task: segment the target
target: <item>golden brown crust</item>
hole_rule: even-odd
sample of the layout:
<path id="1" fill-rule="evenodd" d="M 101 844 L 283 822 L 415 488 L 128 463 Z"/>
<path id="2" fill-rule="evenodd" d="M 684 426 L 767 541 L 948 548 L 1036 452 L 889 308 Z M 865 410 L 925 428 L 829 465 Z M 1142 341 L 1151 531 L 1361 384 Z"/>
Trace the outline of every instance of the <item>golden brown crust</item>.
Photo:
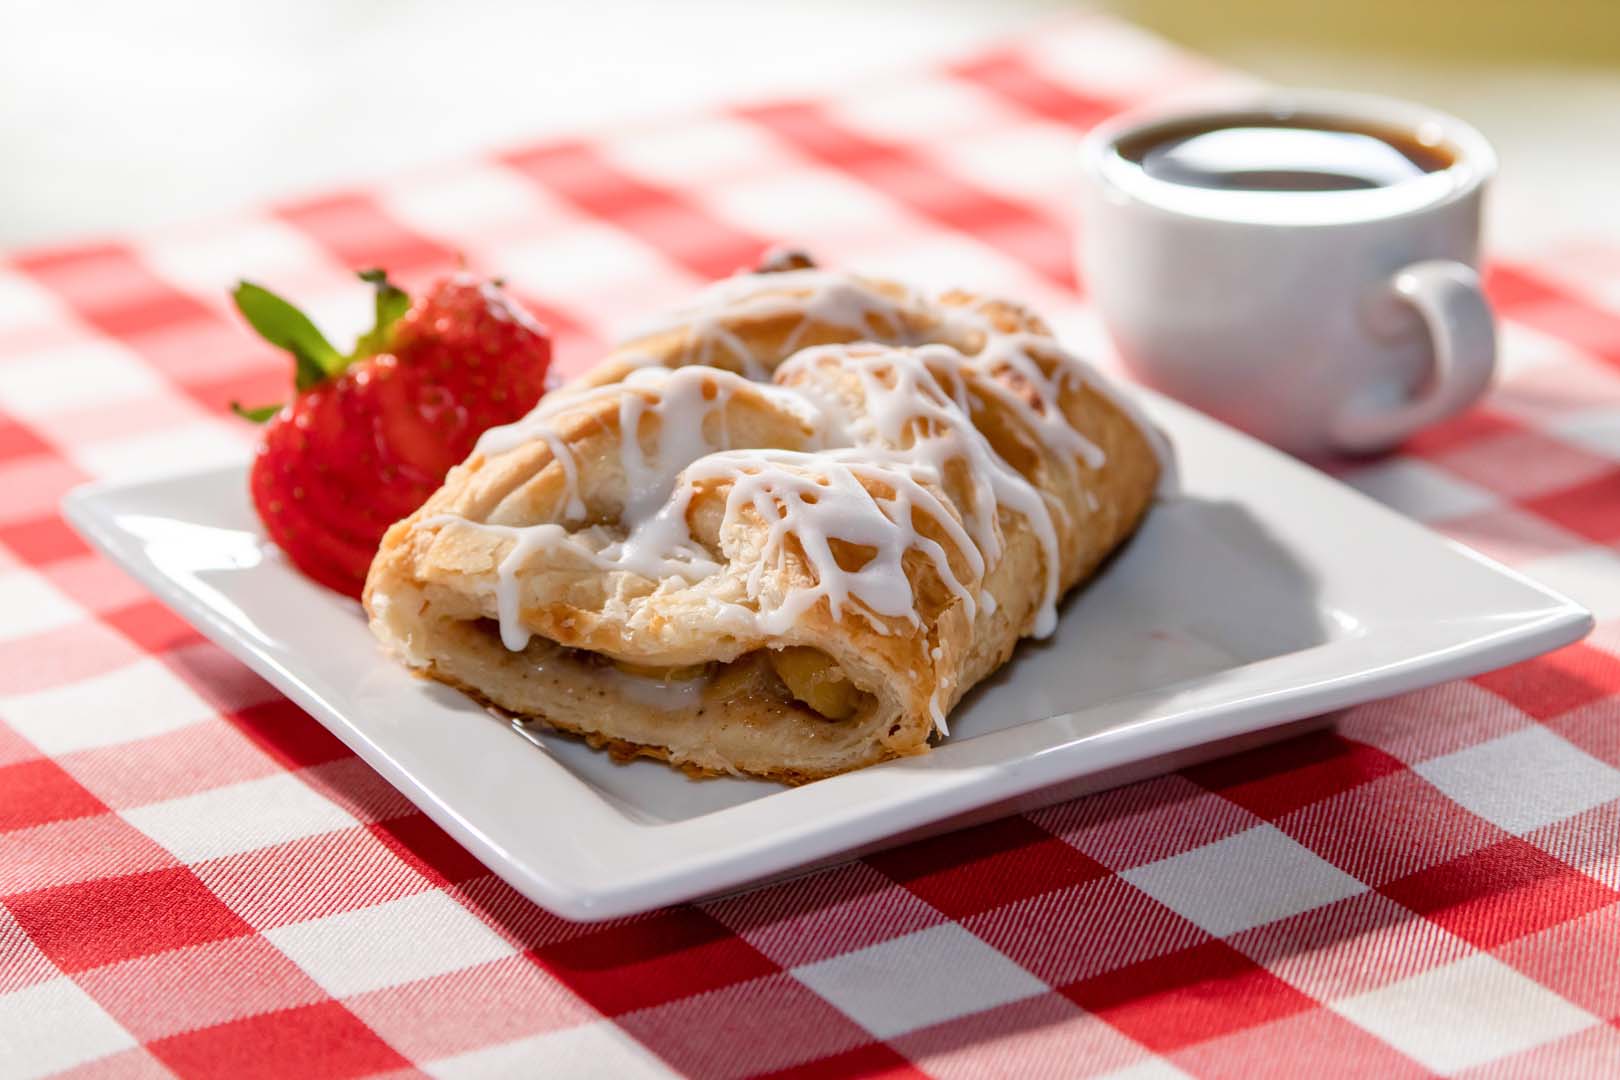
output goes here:
<path id="1" fill-rule="evenodd" d="M 840 277 L 837 311 L 801 310 L 808 279 L 792 270 L 739 282 L 733 298 L 698 321 L 676 322 L 619 348 L 604 365 L 549 397 L 545 433 L 475 453 L 415 515 L 389 529 L 367 583 L 366 604 L 376 634 L 408 664 L 493 706 L 578 736 L 616 757 L 656 757 L 695 775 L 740 774 L 798 783 L 928 749 L 937 718 L 1007 659 L 1044 610 L 1049 569 L 1061 594 L 1080 582 L 1137 526 L 1151 501 L 1160 466 L 1148 436 L 1095 380 L 1074 377 L 1041 321 L 1017 305 L 957 292 L 925 302 L 895 283 Z M 943 555 L 908 549 L 900 563 L 915 606 L 910 616 L 834 607 L 824 595 L 785 626 L 756 618 L 819 584 L 811 558 L 792 531 L 767 560 L 772 524 L 757 503 L 729 501 L 738 475 L 686 479 L 690 500 L 682 510 L 693 557 L 718 568 L 700 575 L 625 570 L 602 555 L 625 537 L 622 521 L 640 489 L 627 455 L 675 473 L 718 444 L 789 451 L 782 475 L 809 475 L 833 466 L 811 454 L 831 414 L 868 415 L 871 401 L 921 362 L 937 393 L 970 404 L 970 425 L 1039 497 L 1034 506 L 995 505 L 987 522 L 995 557 L 982 561 L 963 531 L 974 527 L 975 490 L 985 479 L 954 458 L 916 482 L 916 498 L 939 510 L 912 510 L 909 524 Z M 816 650 L 858 691 L 856 715 L 832 721 L 801 704 L 760 657 L 781 649 Z M 642 366 L 682 368 L 701 358 L 722 366 L 681 373 L 696 411 L 668 417 L 657 406 L 674 384 L 630 375 Z M 905 456 L 918 439 L 939 436 L 938 418 L 866 440 Z M 523 649 L 507 649 L 493 633 L 506 594 L 531 642 Z M 624 672 L 707 665 L 700 685 L 678 687 Z M 868 470 L 857 481 L 878 503 L 895 497 L 901 476 Z M 559 538 L 528 551 L 518 542 L 543 523 Z M 835 554 L 851 573 L 869 553 L 848 543 Z M 1021 343 L 1005 360 L 987 350 L 996 336 Z M 1044 542 L 1032 516 L 1049 517 L 1054 539 Z M 775 387 L 738 379 L 743 373 L 770 378 Z"/>

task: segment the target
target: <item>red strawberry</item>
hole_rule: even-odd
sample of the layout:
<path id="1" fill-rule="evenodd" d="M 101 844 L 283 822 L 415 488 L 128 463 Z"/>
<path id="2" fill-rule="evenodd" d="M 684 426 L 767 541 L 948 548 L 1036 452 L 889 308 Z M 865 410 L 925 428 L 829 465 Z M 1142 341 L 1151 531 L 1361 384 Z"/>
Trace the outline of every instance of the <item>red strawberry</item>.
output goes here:
<path id="1" fill-rule="evenodd" d="M 387 527 L 412 512 L 439 486 L 448 470 L 470 454 L 479 435 L 487 428 L 517 420 L 533 408 L 544 392 L 552 348 L 546 330 L 492 284 L 463 273 L 441 281 L 414 304 L 378 270 L 360 275 L 377 286 L 376 324 L 347 356 L 339 353 L 295 306 L 246 281 L 233 292 L 238 307 L 261 336 L 294 354 L 297 395 L 290 404 L 236 412 L 267 425 L 250 477 L 252 499 L 271 537 L 304 573 L 337 591 L 359 598 L 371 560 Z"/>

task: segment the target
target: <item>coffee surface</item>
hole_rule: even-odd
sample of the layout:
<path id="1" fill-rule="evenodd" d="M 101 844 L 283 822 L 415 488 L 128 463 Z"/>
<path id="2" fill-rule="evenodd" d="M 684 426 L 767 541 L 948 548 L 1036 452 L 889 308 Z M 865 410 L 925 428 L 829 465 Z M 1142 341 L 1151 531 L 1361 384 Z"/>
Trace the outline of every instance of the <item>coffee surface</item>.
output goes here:
<path id="1" fill-rule="evenodd" d="M 1198 121 L 1150 128 L 1120 142 L 1116 151 L 1158 180 L 1201 188 L 1242 191 L 1293 192 L 1332 192 L 1383 188 L 1445 169 L 1454 163 L 1454 156 L 1442 145 L 1423 141 L 1416 132 L 1352 124 L 1330 118 L 1297 115 L 1284 118 L 1263 114 L 1203 118 Z"/>

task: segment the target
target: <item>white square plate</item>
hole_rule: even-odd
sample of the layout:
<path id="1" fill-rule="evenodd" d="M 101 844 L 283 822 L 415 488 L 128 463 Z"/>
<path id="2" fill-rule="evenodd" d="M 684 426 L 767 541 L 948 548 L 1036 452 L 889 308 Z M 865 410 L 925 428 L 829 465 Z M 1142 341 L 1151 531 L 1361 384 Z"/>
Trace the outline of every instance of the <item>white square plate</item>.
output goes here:
<path id="1" fill-rule="evenodd" d="M 1565 598 L 1432 533 L 1289 458 L 1181 406 L 1149 396 L 1148 407 L 1178 447 L 1184 493 L 1155 507 L 1140 533 L 1091 585 L 1069 600 L 1054 639 L 1030 644 L 951 716 L 952 737 L 935 752 L 795 788 L 741 780 L 695 781 L 652 761 L 621 765 L 567 737 L 515 730 L 454 691 L 415 678 L 379 652 L 356 605 L 303 579 L 264 538 L 249 503 L 243 467 L 72 493 L 64 510 L 81 532 L 208 636 L 285 691 L 521 893 L 567 917 L 600 920 L 705 895 L 929 832 L 1066 798 L 1293 733 L 1325 711 L 1512 663 L 1579 639 L 1592 625 L 1588 613 Z"/>

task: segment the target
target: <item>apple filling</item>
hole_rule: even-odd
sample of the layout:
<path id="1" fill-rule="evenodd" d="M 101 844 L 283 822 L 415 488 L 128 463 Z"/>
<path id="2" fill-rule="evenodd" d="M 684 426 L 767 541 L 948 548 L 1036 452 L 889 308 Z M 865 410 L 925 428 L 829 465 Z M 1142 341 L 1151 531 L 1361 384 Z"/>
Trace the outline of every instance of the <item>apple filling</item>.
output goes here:
<path id="1" fill-rule="evenodd" d="M 661 708 L 676 709 L 710 700 L 732 700 L 748 697 L 764 702 L 791 703 L 827 722 L 855 719 L 876 705 L 876 697 L 856 686 L 832 657 L 818 649 L 801 646 L 753 651 L 732 661 L 676 666 L 634 664 L 599 653 L 562 646 L 536 636 L 526 650 L 542 670 L 563 664 L 579 666 L 599 678 L 607 674 L 625 696 Z M 479 620 L 478 629 L 498 640 L 499 630 L 494 620 Z"/>
<path id="2" fill-rule="evenodd" d="M 582 662 L 609 663 L 615 671 L 648 683 L 675 688 L 701 681 L 703 697 L 721 700 L 749 695 L 776 700 L 792 700 L 828 722 L 853 719 L 877 700 L 854 685 L 831 657 L 818 649 L 797 646 L 776 650 L 758 650 L 729 662 L 669 667 L 640 665 L 587 653 L 579 653 Z"/>

